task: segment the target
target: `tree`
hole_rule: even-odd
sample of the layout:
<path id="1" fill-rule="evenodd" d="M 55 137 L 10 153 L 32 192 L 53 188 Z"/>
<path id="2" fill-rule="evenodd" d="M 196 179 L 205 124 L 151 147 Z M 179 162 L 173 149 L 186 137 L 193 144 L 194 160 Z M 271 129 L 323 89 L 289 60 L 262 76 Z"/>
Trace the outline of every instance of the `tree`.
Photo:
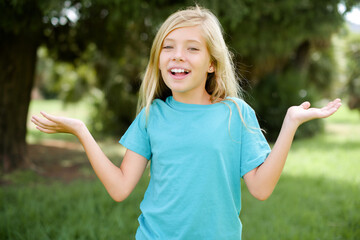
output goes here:
<path id="1" fill-rule="evenodd" d="M 81 56 L 89 44 L 93 41 L 103 44 L 111 44 L 127 37 L 117 35 L 118 39 L 108 38 L 101 38 L 110 30 L 114 31 L 115 26 L 121 27 L 132 18 L 127 18 L 126 13 L 138 17 L 135 10 L 140 1 L 133 1 L 127 4 L 127 8 L 120 7 L 123 1 L 108 1 L 104 3 L 100 1 L 47 1 L 5 0 L 0 2 L 1 13 L 0 18 L 0 66 L 2 70 L 0 74 L 0 86 L 1 92 L 0 109 L 0 159 L 2 171 L 8 171 L 27 163 L 26 156 L 26 123 L 31 90 L 34 82 L 34 74 L 36 63 L 36 51 L 41 44 L 46 45 L 57 58 L 68 61 L 73 61 Z M 107 25 L 105 20 L 107 13 L 102 7 L 106 3 L 108 8 L 118 9 L 117 14 L 114 14 L 114 22 Z M 68 15 L 71 10 L 75 18 L 80 16 L 78 23 Z M 91 27 L 95 28 L 96 32 L 90 32 Z"/>
<path id="2" fill-rule="evenodd" d="M 210 1 L 200 1 L 200 4 L 209 8 L 218 16 L 224 28 L 228 44 L 235 53 L 235 57 L 241 73 L 249 82 L 245 87 L 253 98 L 247 100 L 254 106 L 261 117 L 269 120 L 262 123 L 264 128 L 268 130 L 267 136 L 269 140 L 274 140 L 281 126 L 282 119 L 288 107 L 306 100 L 314 102 L 323 96 L 320 92 L 329 92 L 328 87 L 335 78 L 334 58 L 331 52 L 331 36 L 343 25 L 343 15 L 338 10 L 339 0 L 310 2 L 306 1 L 289 0 L 281 2 L 275 1 L 259 1 L 247 0 L 241 1 L 225 0 L 221 1 L 214 0 Z M 97 111 L 94 118 L 100 127 L 96 130 L 106 134 L 121 135 L 133 118 L 133 110 L 137 99 L 136 95 L 140 81 L 139 73 L 145 68 L 149 46 L 157 25 L 179 7 L 164 0 L 161 10 L 153 14 L 154 10 L 159 9 L 158 1 L 149 1 L 142 12 L 148 27 L 144 27 L 141 22 L 136 25 L 129 25 L 132 31 L 126 34 L 131 40 L 126 50 L 126 54 L 115 57 L 107 57 L 95 63 L 101 84 L 99 88 L 105 93 L 104 98 L 97 101 Z M 298 132 L 297 136 L 312 136 L 321 129 L 321 120 L 316 120 L 302 126 Z M 354 3 L 349 1 L 346 3 L 349 11 Z M 147 40 L 142 42 L 141 36 L 146 36 Z"/>
<path id="3" fill-rule="evenodd" d="M 19 1 L 13 4 L 9 1 L 0 1 L 0 7 L 1 11 L 0 18 L 0 50 L 1 54 L 0 61 L 0 67 L 2 70 L 0 73 L 0 92 L 0 157 L 2 166 L 5 171 L 12 169 L 26 162 L 25 154 L 26 144 L 25 140 L 26 132 L 26 122 L 31 90 L 34 80 L 34 73 L 36 62 L 36 52 L 38 47 L 41 43 L 42 31 L 42 16 L 40 8 L 36 5 L 29 3 Z M 25 20 L 24 16 L 28 16 Z"/>
<path id="4" fill-rule="evenodd" d="M 335 78 L 336 64 L 331 46 L 331 36 L 343 26 L 345 13 L 360 1 L 341 1 L 337 0 L 305 1 L 292 0 L 282 1 L 261 1 L 245 0 L 227 7 L 230 0 L 223 0 L 220 5 L 218 1 L 212 1 L 213 6 L 221 20 L 227 34 L 229 43 L 236 53 L 237 62 L 242 63 L 239 67 L 243 77 L 250 83 L 245 86 L 252 96 L 247 99 L 255 109 L 260 118 L 262 127 L 267 130 L 266 138 L 271 141 L 275 140 L 281 127 L 282 120 L 289 106 L 297 104 L 307 100 L 313 103 L 322 96 L 325 91 L 328 97 L 328 87 Z M 321 129 L 321 120 L 309 122 L 297 131 L 297 136 L 312 136 Z M 346 10 L 342 13 L 337 9 L 340 3 L 345 4 Z"/>
<path id="5" fill-rule="evenodd" d="M 134 113 L 126 109 L 134 109 L 136 96 L 152 40 L 158 26 L 170 13 L 184 6 L 193 5 L 193 1 L 154 0 L 150 1 L 134 0 L 130 1 L 120 0 L 1 0 L 0 5 L 0 66 L 3 70 L 0 74 L 0 87 L 1 91 L 0 110 L 0 159 L 2 170 L 8 171 L 26 163 L 26 121 L 36 61 L 36 52 L 39 46 L 46 46 L 51 57 L 59 61 L 71 62 L 76 68 L 85 63 L 90 63 L 96 71 L 97 80 L 96 87 L 104 91 L 104 98 L 98 104 L 102 112 L 97 115 L 104 119 L 104 126 L 110 126 L 111 131 L 119 134 L 131 121 Z M 279 2 L 275 1 L 246 0 L 242 1 L 226 0 L 198 1 L 214 11 L 223 24 L 229 44 L 237 53 L 237 60 L 247 66 L 245 70 L 252 74 L 245 74 L 253 87 L 280 72 L 291 72 L 301 65 L 305 76 L 307 72 L 310 52 L 318 39 L 324 40 L 340 26 L 343 17 L 336 10 L 340 0 L 322 1 L 300 1 L 291 0 Z M 349 11 L 358 0 L 345 1 Z M 96 54 L 86 56 L 89 51 Z"/>
<path id="6" fill-rule="evenodd" d="M 58 61 L 67 61 L 77 65 L 87 60 L 83 54 L 89 47 L 93 46 L 111 62 L 116 58 L 122 58 L 129 53 L 128 46 L 132 46 L 134 56 L 145 56 L 143 44 L 147 41 L 152 41 L 146 33 L 153 33 L 157 23 L 155 19 L 159 19 L 163 16 L 161 8 L 162 1 L 154 1 L 150 4 L 146 1 L 134 0 L 130 1 L 120 0 L 36 0 L 32 1 L 20 0 L 1 0 L 0 5 L 0 66 L 2 70 L 0 74 L 0 87 L 1 91 L 0 110 L 0 157 L 1 169 L 6 172 L 28 163 L 26 159 L 26 123 L 31 90 L 34 83 L 34 74 L 36 63 L 36 52 L 40 45 L 46 46 L 52 57 Z M 110 69 L 105 58 L 94 62 L 99 81 L 99 86 L 110 91 L 115 88 L 108 78 L 114 69 Z M 140 76 L 136 63 L 142 61 L 135 57 L 132 61 L 122 60 L 124 66 L 129 66 L 127 76 L 132 76 L 128 86 L 135 88 L 129 92 L 134 95 L 139 84 Z M 128 113 L 120 117 L 120 121 L 131 121 Z M 106 105 L 112 104 L 110 96 L 106 101 Z M 134 38 L 142 40 L 131 43 Z M 117 102 L 124 98 L 115 98 Z M 149 19 L 145 16 L 155 16 Z M 149 29 L 143 33 L 142 29 Z"/>
<path id="7" fill-rule="evenodd" d="M 335 78 L 335 61 L 331 46 L 331 36 L 341 28 L 344 22 L 343 15 L 352 8 L 357 1 L 346 1 L 346 9 L 344 13 L 339 12 L 338 8 L 339 0 L 313 2 L 293 0 L 281 1 L 260 1 L 246 0 L 242 1 L 226 0 L 211 0 L 209 1 L 199 1 L 200 4 L 211 9 L 219 18 L 224 28 L 225 36 L 230 47 L 235 53 L 235 59 L 239 66 L 240 73 L 249 83 L 243 87 L 251 94 L 252 98 L 247 99 L 254 107 L 262 119 L 268 119 L 261 124 L 268 132 L 267 136 L 268 140 L 274 140 L 281 126 L 282 120 L 288 107 L 306 100 L 314 102 L 323 96 L 329 96 L 329 87 Z M 102 113 L 98 115 L 105 124 L 101 131 L 109 133 L 113 132 L 117 136 L 121 135 L 128 125 L 124 118 L 120 119 L 121 114 L 119 110 L 134 105 L 136 100 L 137 85 L 132 85 L 129 92 L 121 91 L 124 87 L 133 81 L 134 75 L 126 75 L 122 72 L 117 74 L 123 77 L 123 81 L 116 83 L 115 76 L 106 78 L 106 82 L 113 87 L 105 89 L 110 89 L 124 96 L 120 102 L 126 103 L 124 107 L 119 108 L 119 101 L 112 97 L 115 94 L 106 94 L 107 99 L 101 102 L 103 107 L 99 108 Z M 156 14 L 145 13 L 147 21 L 158 23 L 177 8 L 163 0 L 162 10 Z M 296 136 L 311 136 L 321 130 L 321 120 L 315 120 L 301 127 Z M 137 29 L 130 36 L 139 36 L 144 33 L 152 39 L 155 23 L 148 28 Z M 143 44 L 135 37 L 131 41 L 134 47 Z M 147 52 L 141 54 L 135 59 L 143 59 L 146 64 Z M 150 9 L 157 9 L 156 1 L 149 1 Z M 129 54 L 125 56 L 130 61 L 134 61 L 133 55 Z M 136 66 L 142 66 L 142 61 L 138 61 Z M 157 18 L 160 12 L 163 18 Z M 125 101 L 132 97 L 132 101 Z M 137 70 L 144 71 L 142 67 Z M 122 127 L 120 122 L 125 123 Z"/>

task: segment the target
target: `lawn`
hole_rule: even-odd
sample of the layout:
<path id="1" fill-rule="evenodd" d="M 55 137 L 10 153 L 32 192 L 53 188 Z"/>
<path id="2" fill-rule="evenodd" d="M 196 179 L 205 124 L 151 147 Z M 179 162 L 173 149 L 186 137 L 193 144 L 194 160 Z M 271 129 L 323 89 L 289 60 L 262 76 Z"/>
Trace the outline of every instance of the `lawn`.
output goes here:
<path id="1" fill-rule="evenodd" d="M 288 158 L 284 171 L 274 192 L 270 198 L 264 202 L 254 201 L 245 188 L 243 190 L 243 208 L 241 216 L 244 225 L 243 235 L 244 239 L 254 239 L 259 240 L 264 239 L 328 239 L 360 239 L 360 117 L 358 113 L 349 111 L 346 107 L 342 107 L 337 114 L 326 120 L 326 132 L 311 139 L 299 140 L 294 143 Z"/>
<path id="2" fill-rule="evenodd" d="M 1 177 L 0 202 L 0 239 L 134 239 L 134 234 L 138 225 L 139 206 L 149 179 L 149 173 L 145 173 L 140 182 L 128 199 L 121 203 L 116 203 L 110 198 L 101 184 L 96 178 L 83 152 L 75 139 L 67 135 L 51 135 L 39 134 L 29 123 L 29 155 L 35 164 L 31 170 L 20 170 Z M 360 239 L 360 151 L 360 115 L 342 107 L 336 115 L 326 120 L 326 132 L 311 139 L 298 140 L 293 145 L 281 178 L 273 194 L 268 200 L 261 202 L 254 199 L 242 185 L 242 211 L 240 216 L 243 223 L 243 240 L 280 239 L 335 239 Z M 49 102 L 37 101 L 31 104 L 31 113 L 45 110 L 51 113 L 81 118 L 86 122 L 88 115 L 84 109 L 88 109 L 85 103 L 68 106 L 65 110 L 58 101 Z M 117 139 L 101 140 L 101 146 L 106 153 L 116 164 L 120 163 L 124 149 L 117 143 Z"/>

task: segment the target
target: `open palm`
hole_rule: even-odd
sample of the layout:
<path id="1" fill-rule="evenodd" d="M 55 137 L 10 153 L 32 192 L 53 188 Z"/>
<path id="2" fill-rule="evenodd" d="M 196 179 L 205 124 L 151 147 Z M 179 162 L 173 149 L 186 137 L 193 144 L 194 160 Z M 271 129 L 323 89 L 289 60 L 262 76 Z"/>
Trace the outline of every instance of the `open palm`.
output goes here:
<path id="1" fill-rule="evenodd" d="M 321 108 L 310 108 L 310 104 L 309 102 L 305 102 L 303 103 L 299 106 L 294 106 L 289 108 L 288 113 L 290 119 L 298 123 L 299 125 L 310 120 L 318 118 L 325 118 L 330 116 L 336 112 L 339 108 L 341 105 L 341 101 L 340 99 L 336 99 L 333 101 L 328 103 L 325 107 Z"/>
<path id="2" fill-rule="evenodd" d="M 76 131 L 84 124 L 81 120 L 63 117 L 54 116 L 46 113 L 45 112 L 41 112 L 44 118 L 43 118 L 36 116 L 32 116 L 31 121 L 35 124 L 37 129 L 45 133 L 70 133 L 76 135 Z"/>

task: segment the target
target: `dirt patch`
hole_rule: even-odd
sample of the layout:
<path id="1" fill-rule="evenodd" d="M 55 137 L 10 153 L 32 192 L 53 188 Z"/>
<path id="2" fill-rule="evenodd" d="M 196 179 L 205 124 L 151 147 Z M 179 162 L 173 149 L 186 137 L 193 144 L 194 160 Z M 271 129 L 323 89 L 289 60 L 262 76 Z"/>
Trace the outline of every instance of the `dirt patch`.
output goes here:
<path id="1" fill-rule="evenodd" d="M 66 182 L 67 183 L 79 179 L 93 179 L 96 177 L 93 171 L 85 153 L 80 143 L 55 140 L 47 140 L 38 144 L 29 144 L 27 150 L 29 159 L 31 163 L 30 169 L 37 175 L 39 176 L 47 182 L 58 181 Z M 3 179 L 0 181 L 2 185 L 12 184 L 12 181 L 7 179 Z"/>

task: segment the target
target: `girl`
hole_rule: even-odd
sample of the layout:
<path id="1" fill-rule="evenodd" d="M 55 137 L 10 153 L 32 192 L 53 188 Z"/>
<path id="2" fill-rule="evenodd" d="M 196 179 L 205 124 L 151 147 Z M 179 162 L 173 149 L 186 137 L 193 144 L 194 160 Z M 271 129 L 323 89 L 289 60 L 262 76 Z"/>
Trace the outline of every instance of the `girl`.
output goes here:
<path id="1" fill-rule="evenodd" d="M 272 151 L 262 134 L 253 110 L 240 98 L 240 92 L 230 54 L 224 41 L 220 25 L 216 17 L 208 10 L 196 7 L 174 13 L 163 23 L 154 40 L 149 61 L 140 91 L 139 108 L 140 112 L 120 141 L 127 149 L 120 167 L 115 166 L 103 153 L 89 132 L 84 123 L 78 120 L 50 115 L 42 112 L 43 118 L 33 116 L 32 120 L 40 131 L 47 133 L 63 132 L 73 134 L 80 140 L 97 175 L 113 199 L 120 202 L 130 194 L 139 180 L 150 160 L 151 179 L 143 200 L 140 206 L 142 213 L 139 218 L 139 225 L 136 235 L 136 239 L 241 239 L 242 226 L 239 217 L 241 207 L 240 198 L 240 178 L 243 177 L 250 192 L 256 199 L 265 200 L 270 196 L 280 176 L 296 130 L 300 124 L 315 118 L 324 118 L 334 114 L 341 105 L 339 98 L 320 109 L 310 107 L 309 102 L 289 108 L 280 133 Z"/>

